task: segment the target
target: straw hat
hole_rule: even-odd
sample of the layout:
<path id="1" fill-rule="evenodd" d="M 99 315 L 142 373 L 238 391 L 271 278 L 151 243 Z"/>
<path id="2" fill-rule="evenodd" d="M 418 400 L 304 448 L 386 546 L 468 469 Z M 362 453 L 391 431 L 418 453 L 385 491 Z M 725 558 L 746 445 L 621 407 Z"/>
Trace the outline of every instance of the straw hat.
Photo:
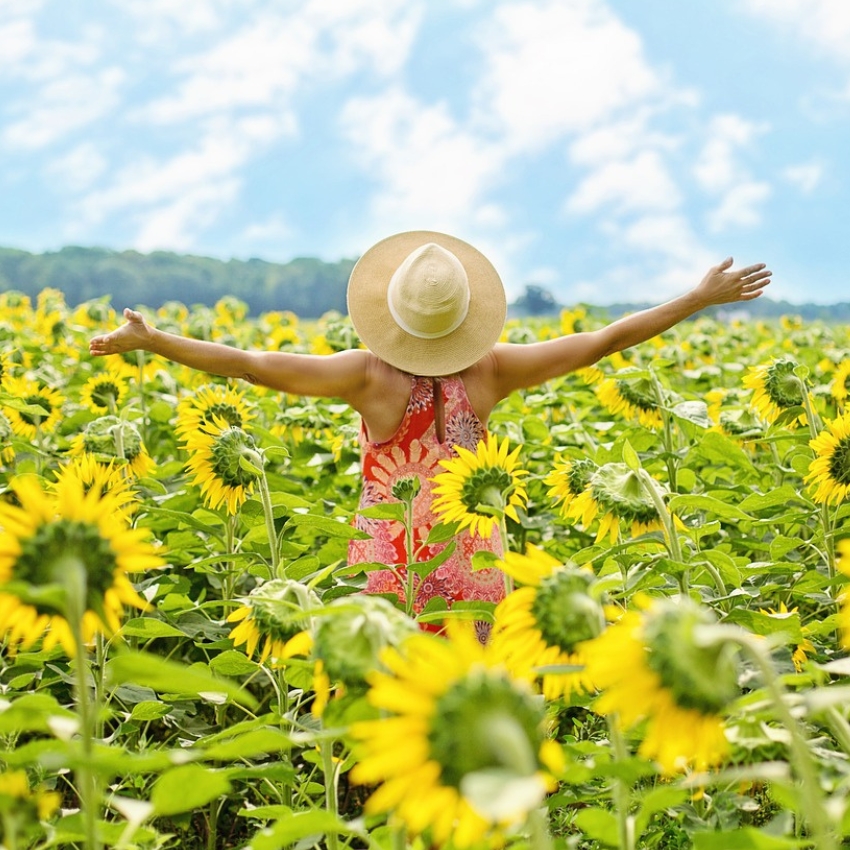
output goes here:
<path id="1" fill-rule="evenodd" d="M 486 257 L 466 242 L 443 233 L 428 231 L 409 231 L 385 238 L 366 251 L 352 270 L 347 291 L 348 311 L 356 331 L 367 348 L 384 361 L 405 372 L 423 376 L 449 375 L 459 372 L 481 359 L 494 345 L 501 335 L 506 315 L 506 298 L 500 277 Z"/>

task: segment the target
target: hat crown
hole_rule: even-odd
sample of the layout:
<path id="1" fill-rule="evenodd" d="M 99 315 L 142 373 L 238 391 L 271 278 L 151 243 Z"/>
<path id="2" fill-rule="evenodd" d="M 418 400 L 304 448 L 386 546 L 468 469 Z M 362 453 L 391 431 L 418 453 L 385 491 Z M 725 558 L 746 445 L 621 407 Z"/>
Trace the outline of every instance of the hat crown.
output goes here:
<path id="1" fill-rule="evenodd" d="M 445 336 L 457 329 L 466 317 L 470 299 L 470 289 L 466 269 L 454 253 L 431 241 L 421 246 L 409 254 L 393 274 L 387 290 L 387 304 L 393 318 L 402 329 L 413 336 L 424 339 L 433 339 Z"/>

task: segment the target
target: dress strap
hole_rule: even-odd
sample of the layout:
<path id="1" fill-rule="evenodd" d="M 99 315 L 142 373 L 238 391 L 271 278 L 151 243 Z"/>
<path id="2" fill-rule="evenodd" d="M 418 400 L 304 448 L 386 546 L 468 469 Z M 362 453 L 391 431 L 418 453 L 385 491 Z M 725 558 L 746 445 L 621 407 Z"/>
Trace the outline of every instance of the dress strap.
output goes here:
<path id="1" fill-rule="evenodd" d="M 432 377 L 432 392 L 435 426 L 435 432 L 437 440 L 440 444 L 445 443 L 445 415 L 443 393 L 441 381 L 439 377 Z"/>

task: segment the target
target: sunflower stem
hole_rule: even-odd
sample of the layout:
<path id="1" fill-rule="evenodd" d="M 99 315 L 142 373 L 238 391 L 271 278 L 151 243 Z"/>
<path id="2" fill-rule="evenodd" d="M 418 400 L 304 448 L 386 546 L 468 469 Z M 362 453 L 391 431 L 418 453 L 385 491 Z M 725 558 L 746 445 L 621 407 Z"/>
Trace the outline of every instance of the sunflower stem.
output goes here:
<path id="1" fill-rule="evenodd" d="M 405 571 L 405 611 L 408 616 L 413 616 L 416 589 L 415 585 L 417 574 L 412 568 L 416 555 L 414 551 L 413 524 L 413 495 L 404 499 L 405 507 L 405 516 L 404 520 L 406 557 L 407 563 Z"/>
<path id="2" fill-rule="evenodd" d="M 834 535 L 827 502 L 823 502 L 820 507 L 819 518 L 824 538 L 824 544 L 826 552 L 827 568 L 827 573 L 830 580 L 834 579 L 836 566 L 835 561 Z M 816 440 L 823 426 L 819 416 L 813 407 L 804 381 L 798 377 L 797 379 L 800 384 L 803 403 L 806 413 L 809 431 L 811 440 Z"/>
<path id="3" fill-rule="evenodd" d="M 619 830 L 619 850 L 635 850 L 634 819 L 629 815 L 630 791 L 629 785 L 622 776 L 617 776 L 614 781 L 613 796 L 617 815 Z M 622 734 L 613 717 L 607 716 L 607 723 L 615 760 L 623 764 L 628 756 Z"/>
<path id="4" fill-rule="evenodd" d="M 58 560 L 55 566 L 56 574 L 63 576 L 66 593 L 66 615 L 75 646 L 75 694 L 80 725 L 79 729 L 82 754 L 81 763 L 76 770 L 76 781 L 84 824 L 84 845 L 87 850 L 97 850 L 101 847 L 97 833 L 97 799 L 98 791 L 97 778 L 92 767 L 92 760 L 94 744 L 94 724 L 99 713 L 97 699 L 93 706 L 90 700 L 89 683 L 91 664 L 83 636 L 83 620 L 86 608 L 87 584 L 87 574 L 85 564 L 77 557 L 67 556 Z"/>
<path id="5" fill-rule="evenodd" d="M 320 747 L 325 783 L 325 801 L 326 809 L 336 820 L 338 817 L 338 775 L 333 754 L 333 741 L 325 739 L 320 742 Z M 339 838 L 337 830 L 333 828 L 326 833 L 328 850 L 339 850 Z"/>
<path id="6" fill-rule="evenodd" d="M 667 546 L 671 558 L 679 564 L 683 563 L 683 556 L 678 535 L 675 526 L 675 521 L 653 477 L 641 467 L 636 471 L 645 490 L 650 497 L 663 524 Z M 688 570 L 684 570 L 680 577 L 680 586 L 682 594 L 687 596 L 689 583 Z"/>
<path id="7" fill-rule="evenodd" d="M 269 485 L 263 464 L 259 466 L 260 474 L 258 478 L 258 488 L 263 508 L 264 517 L 271 553 L 272 574 L 274 578 L 286 578 L 280 567 L 280 554 L 274 522 L 274 516 Z"/>
<path id="8" fill-rule="evenodd" d="M 677 468 L 674 461 L 675 455 L 673 443 L 673 427 L 672 418 L 667 408 L 661 384 L 653 368 L 648 368 L 656 398 L 656 403 L 663 422 L 662 436 L 665 452 L 665 462 L 667 467 L 669 486 L 670 491 L 674 493 L 677 491 Z"/>
<path id="9" fill-rule="evenodd" d="M 813 846 L 821 850 L 837 850 L 838 846 L 836 832 L 830 818 L 822 790 L 816 762 L 813 758 L 809 742 L 804 735 L 786 702 L 784 689 L 763 643 L 741 630 L 735 629 L 727 632 L 749 655 L 756 665 L 778 718 L 790 736 L 790 748 L 791 762 L 797 774 L 801 794 L 799 811 L 809 826 Z"/>

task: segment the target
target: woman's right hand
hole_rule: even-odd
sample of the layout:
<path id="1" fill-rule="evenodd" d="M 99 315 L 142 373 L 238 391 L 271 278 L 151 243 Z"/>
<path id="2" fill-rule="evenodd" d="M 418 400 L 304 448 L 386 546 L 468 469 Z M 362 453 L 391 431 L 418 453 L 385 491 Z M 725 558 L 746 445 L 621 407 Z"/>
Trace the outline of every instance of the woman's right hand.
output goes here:
<path id="1" fill-rule="evenodd" d="M 125 308 L 123 312 L 126 323 L 114 331 L 107 334 L 94 337 L 90 340 L 89 346 L 90 354 L 94 356 L 101 356 L 122 353 L 147 348 L 153 334 L 153 329 L 147 323 L 140 312 Z"/>

